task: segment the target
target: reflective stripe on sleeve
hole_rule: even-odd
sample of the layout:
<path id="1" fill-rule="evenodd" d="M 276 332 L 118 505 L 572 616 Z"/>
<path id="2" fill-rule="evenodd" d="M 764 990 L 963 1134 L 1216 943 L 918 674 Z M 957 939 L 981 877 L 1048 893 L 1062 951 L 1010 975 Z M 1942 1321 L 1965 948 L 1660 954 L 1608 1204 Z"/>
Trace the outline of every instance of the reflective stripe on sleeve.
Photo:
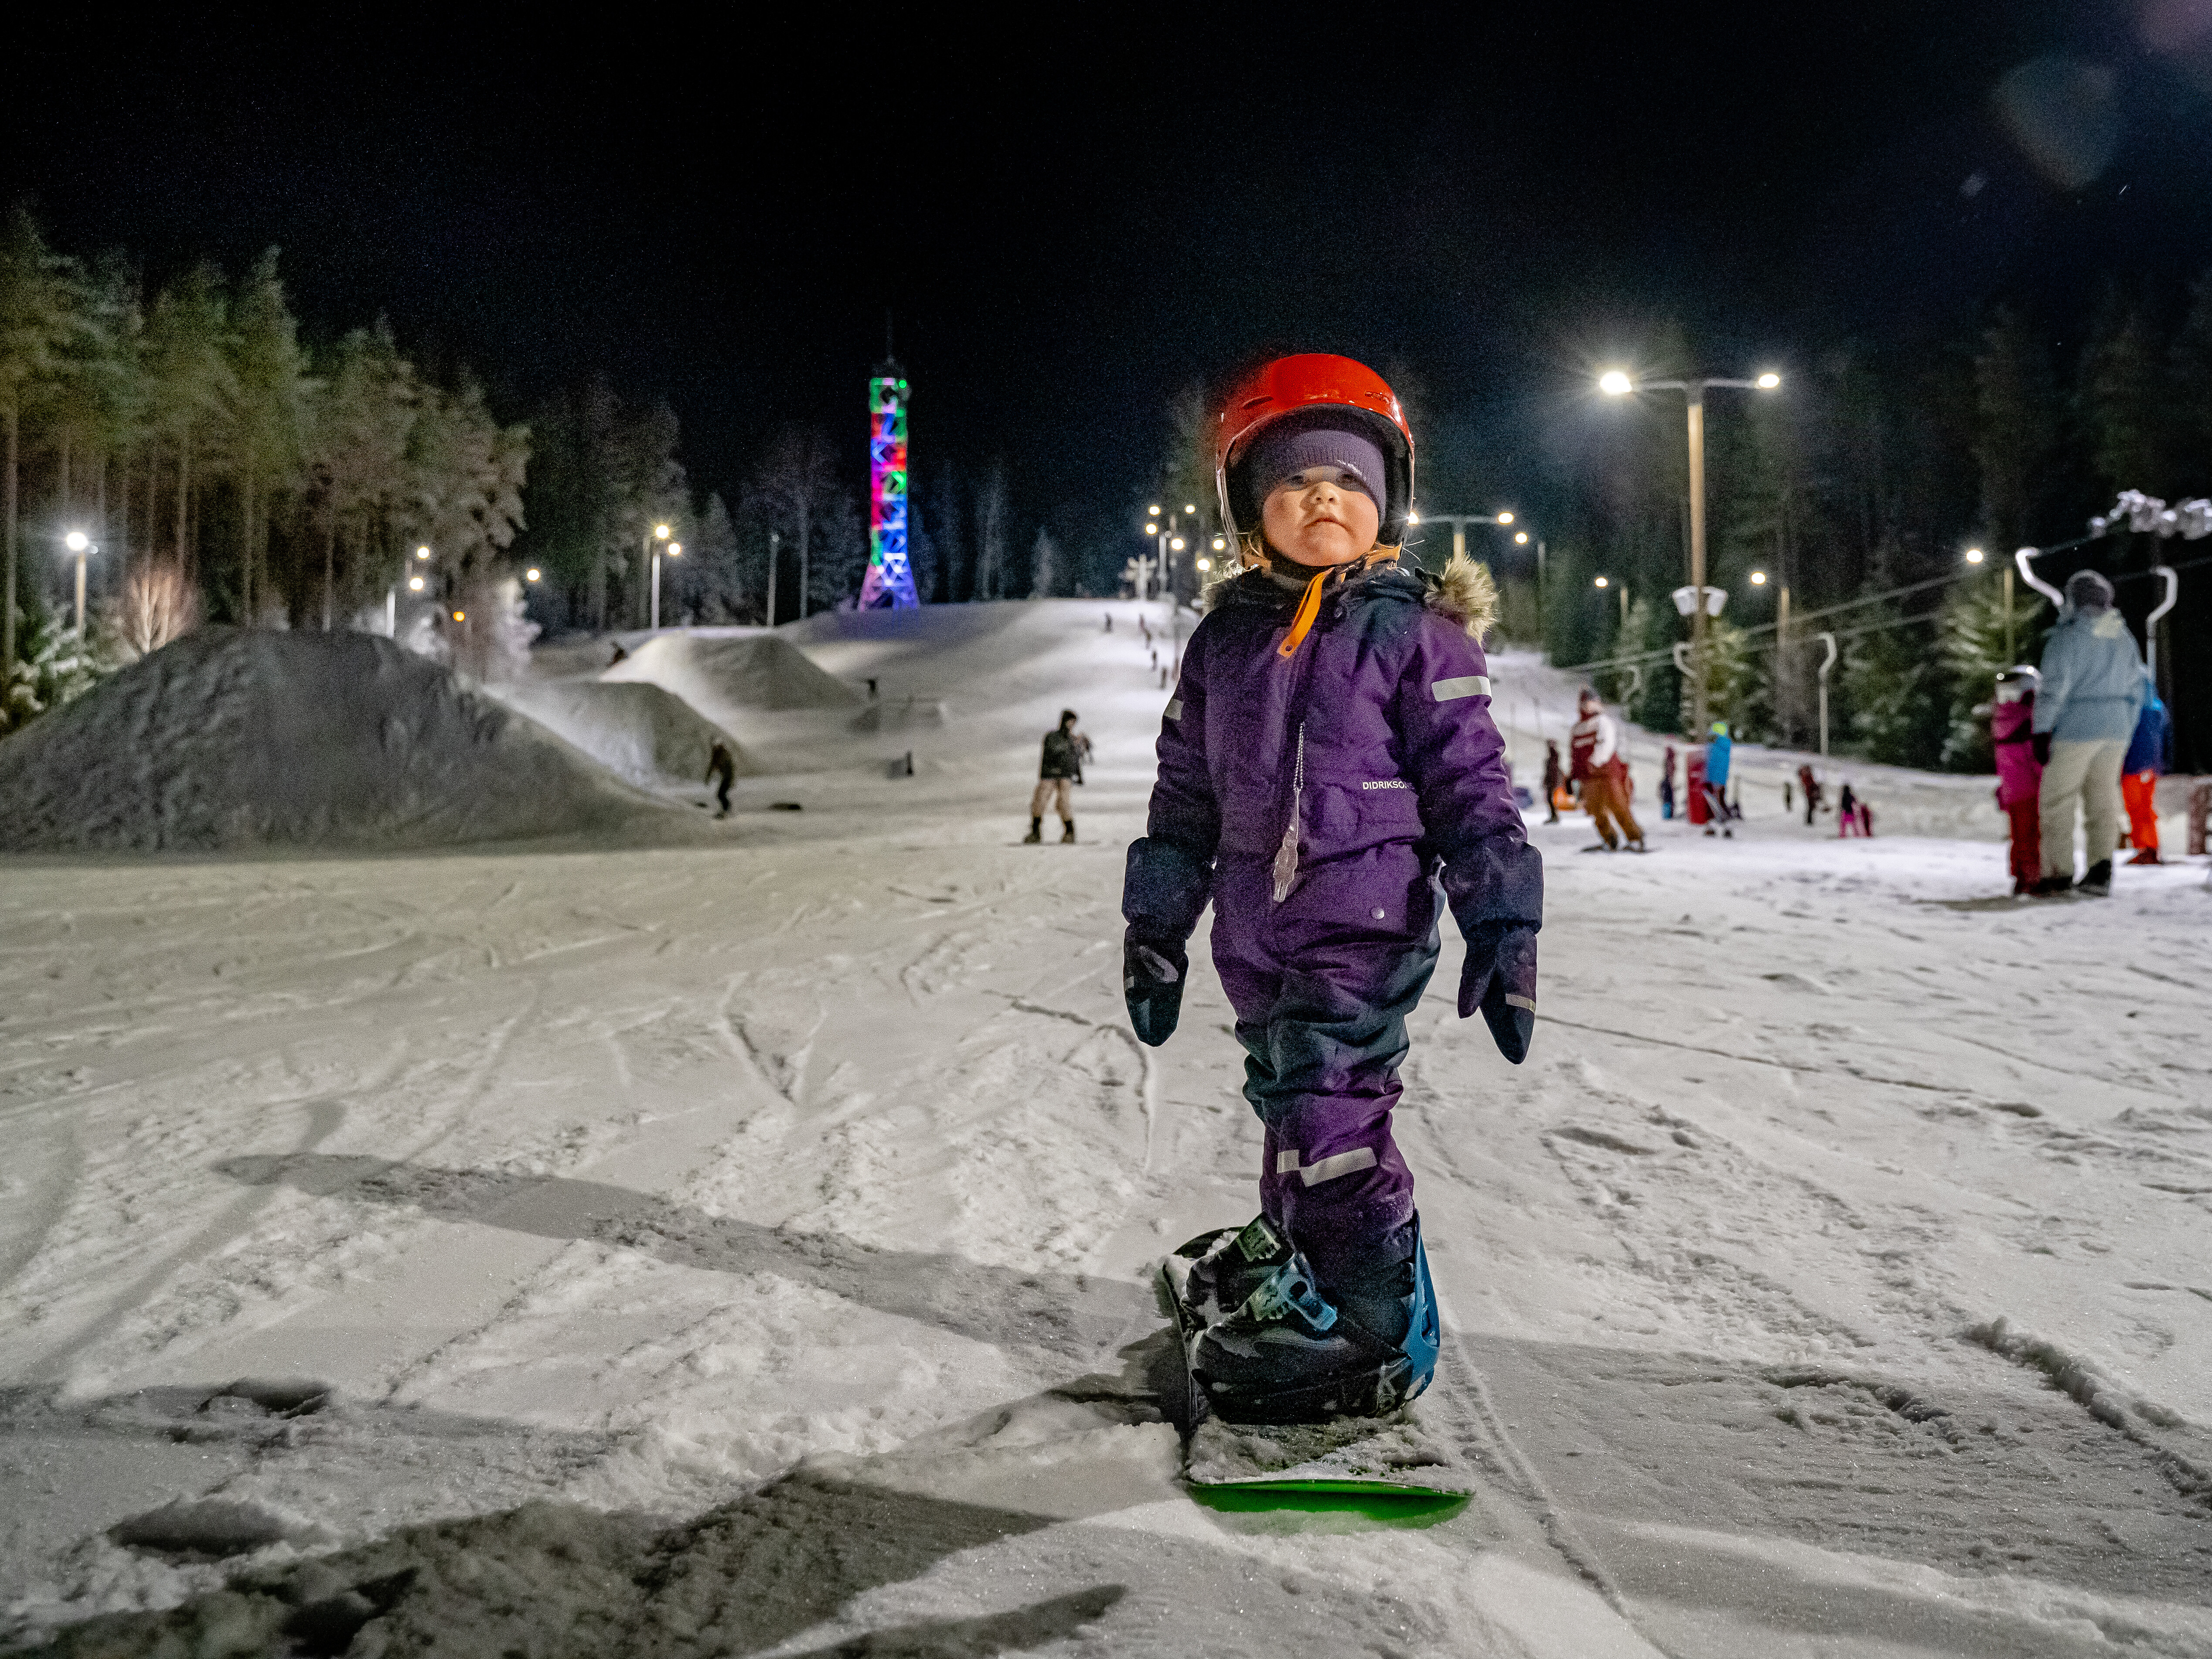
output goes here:
<path id="1" fill-rule="evenodd" d="M 1182 714 L 1182 703 L 1179 697 L 1170 700 L 1166 706 L 1165 714 L 1166 718 L 1180 721 Z"/>
<path id="2" fill-rule="evenodd" d="M 1376 1166 L 1378 1161 L 1373 1149 L 1362 1147 L 1322 1158 L 1310 1165 L 1300 1168 L 1300 1153 L 1295 1150 L 1278 1151 L 1275 1170 L 1278 1175 L 1297 1174 L 1308 1188 L 1347 1174 Z"/>
<path id="3" fill-rule="evenodd" d="M 1297 1171 L 1304 1185 L 1310 1187 L 1345 1175 L 1375 1167 L 1378 1161 L 1372 1149 L 1364 1147 L 1326 1158 Z"/>
<path id="4" fill-rule="evenodd" d="M 1487 676 L 1470 675 L 1431 682 L 1431 693 L 1436 702 L 1443 702 L 1477 695 L 1488 696 L 1491 691 L 1491 684 Z"/>
<path id="5" fill-rule="evenodd" d="M 1527 1010 L 1533 1014 L 1535 1011 L 1535 1004 L 1533 999 L 1510 993 L 1504 999 L 1508 1005 Z"/>

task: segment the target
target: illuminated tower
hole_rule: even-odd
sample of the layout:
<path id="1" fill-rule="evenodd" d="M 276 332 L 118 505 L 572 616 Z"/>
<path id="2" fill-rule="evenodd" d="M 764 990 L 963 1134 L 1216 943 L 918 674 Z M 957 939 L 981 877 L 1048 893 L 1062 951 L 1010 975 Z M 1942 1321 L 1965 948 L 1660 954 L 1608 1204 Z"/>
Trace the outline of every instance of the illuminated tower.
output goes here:
<path id="1" fill-rule="evenodd" d="M 894 361 L 887 360 L 870 383 L 870 559 L 860 600 L 861 609 L 913 607 L 918 604 L 908 552 L 908 386 Z"/>

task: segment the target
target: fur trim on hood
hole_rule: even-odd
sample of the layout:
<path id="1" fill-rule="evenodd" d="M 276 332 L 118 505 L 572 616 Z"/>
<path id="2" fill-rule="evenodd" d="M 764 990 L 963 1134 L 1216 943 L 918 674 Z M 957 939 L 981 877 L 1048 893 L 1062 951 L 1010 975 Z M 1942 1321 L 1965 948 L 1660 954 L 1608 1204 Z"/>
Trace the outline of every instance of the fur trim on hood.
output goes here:
<path id="1" fill-rule="evenodd" d="M 1468 634 L 1479 641 L 1495 622 L 1498 603 L 1498 589 L 1487 567 L 1464 555 L 1454 555 L 1439 576 L 1423 573 L 1426 608 L 1460 623 Z"/>

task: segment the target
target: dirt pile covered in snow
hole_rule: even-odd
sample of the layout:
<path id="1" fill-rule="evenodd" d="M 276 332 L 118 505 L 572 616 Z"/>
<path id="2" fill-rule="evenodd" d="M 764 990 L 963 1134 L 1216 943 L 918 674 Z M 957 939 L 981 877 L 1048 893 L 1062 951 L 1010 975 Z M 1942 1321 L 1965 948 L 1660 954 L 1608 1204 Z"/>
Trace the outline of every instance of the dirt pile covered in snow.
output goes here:
<path id="1" fill-rule="evenodd" d="M 688 825 L 678 810 L 634 792 L 554 735 L 386 640 L 362 635 L 291 635 L 209 628 L 161 650 L 0 744 L 0 851 L 210 850 L 270 845 L 416 848 L 513 838 L 659 832 Z"/>
<path id="2" fill-rule="evenodd" d="M 729 748 L 740 775 L 757 771 L 736 739 L 672 693 L 652 683 L 583 680 L 526 681 L 488 688 L 500 702 L 538 721 L 622 777 L 647 787 L 674 780 L 698 785 L 704 779 L 713 744 L 719 739 Z"/>

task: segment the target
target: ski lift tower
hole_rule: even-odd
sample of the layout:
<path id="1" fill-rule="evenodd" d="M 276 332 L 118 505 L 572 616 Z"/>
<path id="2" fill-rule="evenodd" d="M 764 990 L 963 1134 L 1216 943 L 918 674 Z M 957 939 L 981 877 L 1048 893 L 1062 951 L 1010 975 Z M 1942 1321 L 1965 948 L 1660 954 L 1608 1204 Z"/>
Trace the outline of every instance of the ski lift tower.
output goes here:
<path id="1" fill-rule="evenodd" d="M 859 603 L 861 609 L 912 608 L 919 604 L 909 562 L 908 537 L 908 384 L 894 360 L 887 358 L 870 383 L 870 558 Z"/>

